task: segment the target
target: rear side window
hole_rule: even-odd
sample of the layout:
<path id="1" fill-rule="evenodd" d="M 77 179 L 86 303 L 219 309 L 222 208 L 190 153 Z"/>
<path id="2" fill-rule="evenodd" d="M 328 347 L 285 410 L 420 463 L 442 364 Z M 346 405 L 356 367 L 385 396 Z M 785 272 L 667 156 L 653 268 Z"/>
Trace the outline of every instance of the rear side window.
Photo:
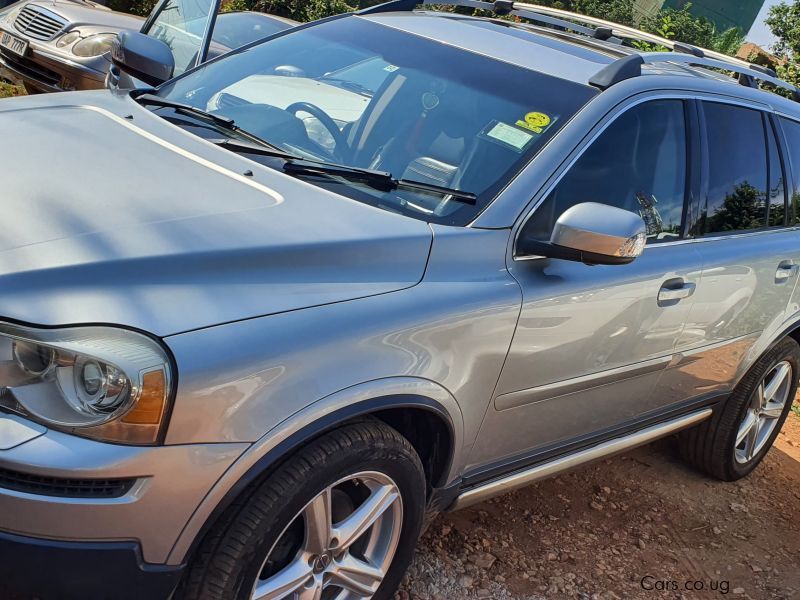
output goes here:
<path id="1" fill-rule="evenodd" d="M 701 235 L 712 235 L 760 229 L 766 227 L 767 221 L 768 160 L 767 141 L 762 113 L 758 111 L 720 103 L 703 102 L 706 129 L 707 149 L 707 181 L 703 217 L 700 221 Z"/>
<path id="2" fill-rule="evenodd" d="M 646 223 L 649 244 L 674 240 L 681 237 L 686 192 L 687 170 L 687 142 L 685 108 L 682 100 L 660 100 L 641 104 L 632 108 L 615 120 L 585 152 L 536 211 L 526 226 L 523 235 L 529 239 L 548 241 L 558 218 L 567 210 L 579 203 L 594 202 L 609 205 L 639 214 Z"/>
<path id="3" fill-rule="evenodd" d="M 790 216 L 790 224 L 795 225 L 800 224 L 800 123 L 795 122 L 787 119 L 781 119 L 781 123 L 786 138 L 788 149 L 788 160 L 792 166 L 792 171 L 794 178 L 794 182 L 792 194 L 792 200 L 793 210 Z"/>

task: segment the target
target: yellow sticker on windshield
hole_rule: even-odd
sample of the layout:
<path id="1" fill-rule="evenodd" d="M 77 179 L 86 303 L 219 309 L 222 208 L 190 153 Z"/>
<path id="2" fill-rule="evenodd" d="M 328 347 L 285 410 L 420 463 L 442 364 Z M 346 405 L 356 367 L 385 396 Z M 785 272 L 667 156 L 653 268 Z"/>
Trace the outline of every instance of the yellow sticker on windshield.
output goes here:
<path id="1" fill-rule="evenodd" d="M 552 120 L 550 116 L 541 112 L 531 112 L 525 115 L 524 119 L 517 121 L 516 125 L 532 131 L 537 134 L 543 133 L 551 124 Z"/>

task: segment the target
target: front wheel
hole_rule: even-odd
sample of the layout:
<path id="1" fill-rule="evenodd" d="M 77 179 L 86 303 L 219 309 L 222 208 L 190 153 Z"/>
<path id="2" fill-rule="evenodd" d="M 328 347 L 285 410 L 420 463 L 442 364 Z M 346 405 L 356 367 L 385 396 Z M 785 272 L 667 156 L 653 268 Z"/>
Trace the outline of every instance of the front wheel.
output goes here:
<path id="1" fill-rule="evenodd" d="M 710 475 L 726 481 L 732 481 L 742 478 L 754 470 L 763 459 L 773 444 L 790 411 L 797 390 L 800 373 L 800 347 L 794 339 L 786 338 L 765 354 L 751 369 L 739 383 L 723 407 L 716 411 L 713 417 L 697 427 L 682 434 L 680 438 L 682 455 L 690 462 Z"/>
<path id="2" fill-rule="evenodd" d="M 194 600 L 386 600 L 391 599 L 410 561 L 424 520 L 425 482 L 421 461 L 408 441 L 393 429 L 377 421 L 352 424 L 323 436 L 296 454 L 227 511 L 225 516 L 206 538 L 187 575 L 182 598 Z"/>

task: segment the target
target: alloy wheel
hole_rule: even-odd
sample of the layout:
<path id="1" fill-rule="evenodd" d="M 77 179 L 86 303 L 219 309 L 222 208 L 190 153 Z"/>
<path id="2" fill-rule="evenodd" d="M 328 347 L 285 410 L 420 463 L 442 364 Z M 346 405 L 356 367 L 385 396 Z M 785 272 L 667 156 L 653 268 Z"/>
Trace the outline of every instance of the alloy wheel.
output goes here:
<path id="1" fill-rule="evenodd" d="M 786 404 L 790 401 L 789 394 L 791 389 L 794 374 L 792 366 L 789 362 L 784 361 L 779 363 L 770 370 L 753 393 L 750 404 L 738 430 L 735 447 L 735 458 L 738 463 L 745 464 L 749 462 L 760 453 L 770 439 L 783 414 Z"/>
<path id="2" fill-rule="evenodd" d="M 398 546 L 403 520 L 402 498 L 398 486 L 385 474 L 374 472 L 363 472 L 342 479 L 322 491 L 298 513 L 286 528 L 265 559 L 251 595 L 251 600 L 353 600 L 370 599 L 377 591 L 391 564 Z"/>

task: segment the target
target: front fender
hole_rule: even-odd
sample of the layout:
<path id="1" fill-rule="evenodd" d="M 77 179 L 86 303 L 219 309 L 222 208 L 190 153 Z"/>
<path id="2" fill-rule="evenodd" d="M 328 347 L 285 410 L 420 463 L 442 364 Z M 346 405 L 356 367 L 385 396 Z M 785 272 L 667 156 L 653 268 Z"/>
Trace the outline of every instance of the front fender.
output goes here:
<path id="1" fill-rule="evenodd" d="M 280 460 L 320 434 L 356 417 L 392 408 L 415 407 L 435 413 L 448 423 L 452 437 L 453 449 L 447 481 L 451 481 L 455 470 L 465 452 L 463 414 L 453 395 L 440 385 L 428 380 L 409 377 L 398 377 L 370 381 L 344 389 L 319 400 L 282 422 L 250 447 L 228 470 L 207 495 L 185 527 L 170 554 L 167 564 L 181 564 L 216 519 L 249 484 Z"/>

